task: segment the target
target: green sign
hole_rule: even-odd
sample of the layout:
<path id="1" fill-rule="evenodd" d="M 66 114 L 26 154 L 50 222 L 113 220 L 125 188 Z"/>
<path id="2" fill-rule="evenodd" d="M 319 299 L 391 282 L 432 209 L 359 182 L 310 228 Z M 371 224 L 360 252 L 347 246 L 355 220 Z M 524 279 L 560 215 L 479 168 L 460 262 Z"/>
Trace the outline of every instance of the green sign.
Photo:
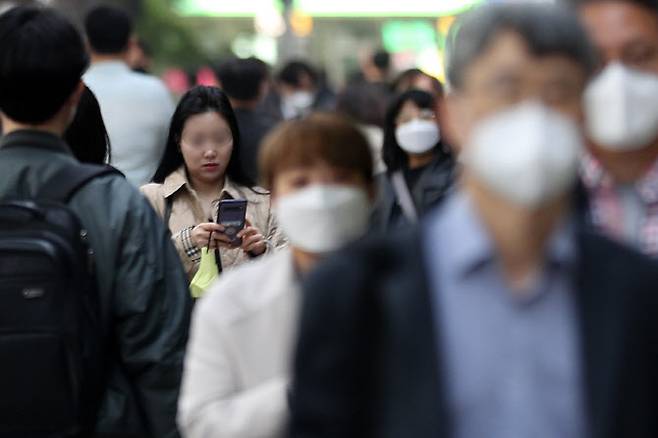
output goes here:
<path id="1" fill-rule="evenodd" d="M 482 0 L 293 0 L 294 8 L 305 14 L 318 17 L 431 17 L 453 15 L 465 11 L 474 5 L 482 2 Z"/>
<path id="2" fill-rule="evenodd" d="M 384 24 L 382 28 L 382 35 L 384 48 L 391 53 L 410 51 L 418 52 L 427 48 L 436 48 L 438 43 L 436 29 L 427 21 L 391 21 Z"/>
<path id="3" fill-rule="evenodd" d="M 205 16 L 228 17 L 253 17 L 259 12 L 266 10 L 281 10 L 282 6 L 280 0 L 183 0 L 179 0 L 176 5 L 176 9 L 180 14 L 188 16 Z"/>
<path id="4" fill-rule="evenodd" d="M 434 17 L 457 14 L 484 0 L 293 0 L 293 7 L 298 11 L 304 14 L 316 17 Z M 180 14 L 190 16 L 247 17 L 253 17 L 264 10 L 282 10 L 282 0 L 177 0 L 176 9 Z"/>

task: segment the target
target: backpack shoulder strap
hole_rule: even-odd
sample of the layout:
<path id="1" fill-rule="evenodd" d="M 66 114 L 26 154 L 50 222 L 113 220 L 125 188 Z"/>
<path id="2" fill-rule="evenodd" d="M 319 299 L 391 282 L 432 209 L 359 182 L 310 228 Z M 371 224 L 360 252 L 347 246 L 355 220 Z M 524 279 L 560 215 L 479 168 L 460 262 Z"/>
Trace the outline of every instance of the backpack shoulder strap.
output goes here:
<path id="1" fill-rule="evenodd" d="M 92 180 L 105 175 L 113 174 L 122 175 L 119 171 L 110 166 L 105 166 L 75 163 L 64 167 L 53 175 L 43 186 L 37 195 L 37 199 L 47 199 L 67 203 L 79 189 L 83 187 Z"/>

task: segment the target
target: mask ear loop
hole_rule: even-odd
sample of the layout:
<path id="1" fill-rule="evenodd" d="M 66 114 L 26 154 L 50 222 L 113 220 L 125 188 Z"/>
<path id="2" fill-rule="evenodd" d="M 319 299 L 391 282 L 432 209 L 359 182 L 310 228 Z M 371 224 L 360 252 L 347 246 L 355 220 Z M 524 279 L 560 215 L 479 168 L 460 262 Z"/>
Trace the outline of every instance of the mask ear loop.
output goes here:
<path id="1" fill-rule="evenodd" d="M 212 240 L 213 232 L 215 231 L 211 230 L 208 241 L 207 246 L 207 250 L 208 252 L 210 248 L 210 244 Z M 212 219 L 212 218 L 208 218 L 208 222 L 211 223 L 215 222 Z"/>

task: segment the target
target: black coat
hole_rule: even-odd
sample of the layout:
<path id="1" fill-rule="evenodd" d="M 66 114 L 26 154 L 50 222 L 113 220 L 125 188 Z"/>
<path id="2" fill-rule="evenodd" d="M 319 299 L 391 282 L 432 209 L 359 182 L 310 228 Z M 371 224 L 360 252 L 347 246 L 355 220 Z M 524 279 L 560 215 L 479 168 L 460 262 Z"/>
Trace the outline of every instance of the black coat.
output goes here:
<path id="1" fill-rule="evenodd" d="M 95 253 L 97 279 L 101 314 L 107 315 L 104 333 L 111 348 L 108 352 L 108 375 L 94 436 L 98 438 L 178 438 L 175 420 L 191 307 L 191 302 L 185 275 L 167 229 L 143 196 L 121 176 L 109 175 L 93 181 L 78 191 L 69 204 L 89 233 L 90 244 Z M 0 143 L 0 147 L 17 146 L 3 152 L 0 163 L 0 198 L 34 197 L 53 174 L 76 160 L 62 140 L 50 134 L 32 131 L 21 131 L 6 135 Z"/>
<path id="2" fill-rule="evenodd" d="M 307 279 L 293 385 L 291 435 L 295 438 L 325 437 L 346 438 L 384 437 L 389 438 L 449 437 L 451 428 L 443 387 L 442 362 L 438 355 L 433 314 L 418 230 L 411 230 L 389 240 L 372 239 L 362 242 L 329 260 Z M 658 437 L 658 264 L 639 254 L 589 231 L 579 230 L 577 246 L 582 260 L 577 277 L 577 306 L 583 347 L 585 392 L 592 438 L 632 437 L 641 438 Z"/>
<path id="3" fill-rule="evenodd" d="M 441 204 L 453 187 L 456 177 L 456 168 L 454 160 L 450 156 L 441 155 L 426 167 L 418 178 L 414 186 L 409 188 L 412 197 L 419 217 Z M 376 181 L 378 192 L 371 219 L 371 227 L 374 232 L 387 232 L 396 227 L 400 223 L 410 225 L 403 216 L 391 179 L 391 174 L 387 172 L 377 176 Z"/>

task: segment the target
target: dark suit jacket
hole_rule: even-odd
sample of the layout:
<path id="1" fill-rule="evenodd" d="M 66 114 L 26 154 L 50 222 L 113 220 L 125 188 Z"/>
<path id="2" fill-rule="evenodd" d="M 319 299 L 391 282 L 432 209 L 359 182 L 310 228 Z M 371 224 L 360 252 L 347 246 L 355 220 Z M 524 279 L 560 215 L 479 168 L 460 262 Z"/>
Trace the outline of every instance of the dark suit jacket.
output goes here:
<path id="1" fill-rule="evenodd" d="M 271 117 L 260 110 L 253 110 L 241 108 L 237 108 L 234 110 L 240 134 L 240 147 L 237 158 L 245 172 L 252 182 L 257 183 L 259 182 L 258 166 L 257 162 L 261 143 L 265 136 L 278 124 L 278 120 Z"/>
<path id="2" fill-rule="evenodd" d="M 451 428 L 443 387 L 442 362 L 438 353 L 427 279 L 418 230 L 412 230 L 391 240 L 371 240 L 362 242 L 329 260 L 307 278 L 291 400 L 291 436 L 297 438 L 317 437 L 354 438 L 380 437 L 397 438 L 449 437 Z M 579 231 L 577 239 L 581 262 L 577 278 L 578 312 L 583 345 L 585 391 L 592 438 L 641 438 L 658 437 L 658 265 L 641 255 L 588 231 Z"/>
<path id="3" fill-rule="evenodd" d="M 414 186 L 409 188 L 420 217 L 440 204 L 453 186 L 456 176 L 455 162 L 451 157 L 441 156 L 435 160 L 425 168 Z M 381 173 L 377 178 L 378 194 L 371 219 L 371 229 L 376 232 L 386 232 L 395 227 L 396 215 L 402 215 L 398 200 L 389 173 Z M 398 218 L 405 223 L 406 219 Z"/>

